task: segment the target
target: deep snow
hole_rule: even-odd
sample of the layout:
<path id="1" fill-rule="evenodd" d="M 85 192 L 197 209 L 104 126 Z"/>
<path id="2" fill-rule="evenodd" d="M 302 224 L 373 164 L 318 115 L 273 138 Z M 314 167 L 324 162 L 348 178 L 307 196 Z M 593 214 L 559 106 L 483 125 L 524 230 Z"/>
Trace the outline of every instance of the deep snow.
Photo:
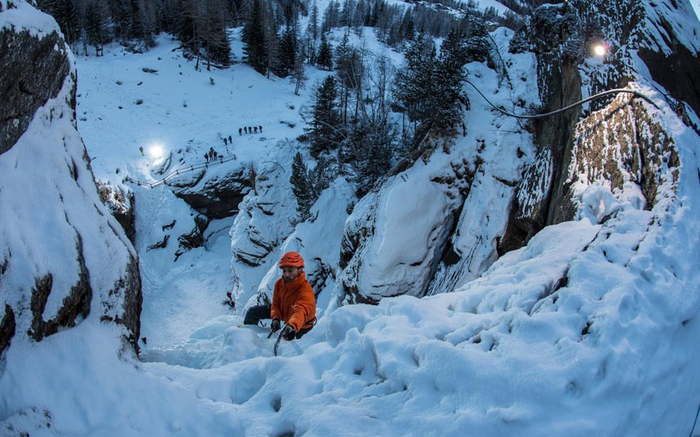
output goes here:
<path id="1" fill-rule="evenodd" d="M 700 401 L 699 357 L 700 259 L 696 242 L 700 240 L 697 135 L 682 124 L 650 85 L 640 84 L 662 109 L 648 108 L 675 139 L 683 165 L 675 186 L 664 186 L 654 211 L 643 210 L 635 198 L 617 199 L 603 186 L 582 187 L 581 202 L 597 213 L 544 229 L 525 247 L 501 257 L 479 278 L 459 286 L 455 292 L 421 299 L 408 296 L 384 300 L 378 306 L 356 305 L 337 307 L 331 296 L 323 296 L 319 325 L 300 341 L 280 344 L 280 357 L 272 357 L 273 342 L 263 327 L 240 327 L 242 316 L 221 303 L 232 286 L 231 247 L 237 237 L 234 218 L 210 224 L 206 247 L 187 252 L 173 262 L 175 245 L 155 251 L 146 248 L 163 237 L 162 225 L 177 220 L 173 236 L 193 228 L 192 212 L 163 185 L 152 188 L 131 184 L 137 199 L 137 241 L 144 291 L 142 360 L 120 350 L 117 329 L 93 318 L 38 343 L 21 343 L 10 348 L 0 381 L 0 424 L 4 433 L 27 431 L 33 435 L 451 435 L 688 436 Z M 223 71 L 195 71 L 167 37 L 161 37 L 157 48 L 143 55 L 129 54 L 116 45 L 108 47 L 103 58 L 78 57 L 78 125 L 99 180 L 120 184 L 126 175 L 146 183 L 159 178 L 153 171 L 170 152 L 186 166 L 201 163 L 204 152 L 212 146 L 239 162 L 254 162 L 281 179 L 290 171 L 265 162 L 289 159 L 304 125 L 299 110 L 309 103 L 312 82 L 326 73 L 309 71 L 310 83 L 301 96 L 293 96 L 293 85 L 285 80 L 263 78 L 241 63 Z M 314 207 L 333 212 L 323 224 L 301 224 L 277 250 L 298 249 L 299 241 L 315 243 L 304 251 L 337 255 L 339 232 L 346 220 L 350 189 L 339 179 Z M 259 268 L 235 271 L 242 283 L 265 287 L 276 278 L 275 259 Z M 482 135 L 488 135 L 496 116 L 472 93 L 472 120 L 484 121 Z M 497 78 L 475 65 L 488 97 L 505 104 L 512 96 L 497 92 Z M 493 147 L 483 157 L 507 177 L 518 164 Z M 377 254 L 407 258 L 400 238 L 377 239 Z M 264 134 L 238 136 L 238 128 L 248 123 L 264 125 Z M 512 92 L 534 103 L 534 84 L 525 82 Z M 391 196 L 380 204 L 385 208 L 410 206 Z M 414 184 L 408 196 L 428 197 L 431 191 Z M 524 60 L 514 66 L 526 78 L 533 65 Z M 484 199 L 497 199 L 496 187 L 484 188 Z M 239 310 L 254 291 L 242 290 Z M 231 135 L 234 145 L 227 150 L 221 137 Z M 234 32 L 234 50 L 240 60 L 240 41 Z M 618 211 L 603 224 L 596 219 Z M 271 187 L 268 196 L 284 196 Z M 35 171 L 51 171 L 49 164 Z"/>

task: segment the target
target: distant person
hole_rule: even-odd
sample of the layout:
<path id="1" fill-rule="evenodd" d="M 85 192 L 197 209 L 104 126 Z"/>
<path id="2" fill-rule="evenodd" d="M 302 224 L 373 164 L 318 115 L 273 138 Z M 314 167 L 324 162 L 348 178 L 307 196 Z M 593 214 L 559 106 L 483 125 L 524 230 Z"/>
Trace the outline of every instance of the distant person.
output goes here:
<path id="1" fill-rule="evenodd" d="M 228 140 L 229 144 L 232 144 L 232 137 L 233 136 L 229 135 Z"/>
<path id="2" fill-rule="evenodd" d="M 205 153 L 205 160 L 208 165 L 209 159 L 209 154 L 207 153 Z"/>
<path id="3" fill-rule="evenodd" d="M 282 271 L 282 277 L 274 284 L 272 306 L 262 305 L 251 307 L 247 312 L 243 324 L 256 324 L 263 319 L 272 318 L 271 328 L 272 334 L 281 328 L 281 321 L 285 321 L 285 326 L 281 333 L 284 339 L 289 341 L 300 338 L 311 330 L 316 322 L 316 299 L 312 288 L 305 276 L 303 259 L 298 252 L 287 252 L 282 257 L 279 263 L 279 267 Z"/>
<path id="4" fill-rule="evenodd" d="M 254 133 L 256 133 L 257 135 L 258 128 L 256 125 L 254 128 Z"/>
<path id="5" fill-rule="evenodd" d="M 239 136 L 243 135 L 242 134 L 242 128 L 239 128 Z"/>
<path id="6" fill-rule="evenodd" d="M 260 124 L 259 129 L 260 133 L 262 133 L 263 129 L 263 128 Z"/>
<path id="7" fill-rule="evenodd" d="M 247 135 L 248 131 L 248 128 L 246 127 L 244 127 L 244 131 Z"/>
<path id="8" fill-rule="evenodd" d="M 253 131 L 252 127 L 248 127 L 248 133 L 251 134 L 253 133 Z"/>

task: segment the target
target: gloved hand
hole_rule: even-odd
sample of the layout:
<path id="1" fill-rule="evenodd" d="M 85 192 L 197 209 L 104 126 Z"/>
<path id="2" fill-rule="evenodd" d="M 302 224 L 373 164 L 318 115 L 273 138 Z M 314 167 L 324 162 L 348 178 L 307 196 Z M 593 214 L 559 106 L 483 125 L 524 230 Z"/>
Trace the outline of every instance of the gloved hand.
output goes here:
<path id="1" fill-rule="evenodd" d="M 280 320 L 278 319 L 273 319 L 271 323 L 271 332 L 273 333 L 279 330 L 280 328 Z"/>
<path id="2" fill-rule="evenodd" d="M 294 328 L 290 325 L 286 325 L 283 330 L 281 334 L 285 340 L 290 341 L 294 339 L 296 334 L 296 332 Z"/>

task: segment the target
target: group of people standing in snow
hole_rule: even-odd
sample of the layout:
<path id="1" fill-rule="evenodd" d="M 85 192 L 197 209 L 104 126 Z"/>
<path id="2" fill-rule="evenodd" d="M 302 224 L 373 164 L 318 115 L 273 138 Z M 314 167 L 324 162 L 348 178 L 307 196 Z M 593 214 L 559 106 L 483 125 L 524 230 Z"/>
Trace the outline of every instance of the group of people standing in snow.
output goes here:
<path id="1" fill-rule="evenodd" d="M 205 154 L 205 159 L 207 163 L 212 162 L 213 162 L 217 159 L 220 159 L 223 163 L 223 155 L 221 155 L 216 151 L 215 151 L 213 147 L 210 147 L 210 150 L 206 153 Z"/>
<path id="2" fill-rule="evenodd" d="M 239 136 L 243 134 L 243 133 L 248 134 L 253 134 L 253 133 L 257 134 L 258 132 L 262 133 L 263 129 L 263 128 L 260 124 L 259 126 L 247 127 L 239 128 Z"/>

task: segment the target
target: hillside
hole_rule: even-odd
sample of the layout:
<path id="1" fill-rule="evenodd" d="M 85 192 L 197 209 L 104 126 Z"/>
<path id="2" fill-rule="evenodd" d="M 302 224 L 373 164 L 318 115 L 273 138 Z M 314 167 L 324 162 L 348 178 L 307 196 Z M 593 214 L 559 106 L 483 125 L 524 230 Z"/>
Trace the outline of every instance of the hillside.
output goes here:
<path id="1" fill-rule="evenodd" d="M 6 435 L 515 435 L 630 436 L 695 435 L 700 386 L 697 313 L 700 309 L 698 239 L 700 121 L 690 101 L 683 107 L 638 54 L 655 42 L 674 40 L 698 58 L 693 35 L 700 23 L 688 19 L 689 3 L 674 7 L 670 1 L 640 16 L 639 29 L 655 28 L 648 40 L 610 31 L 621 49 L 606 61 L 586 53 L 582 62 L 561 63 L 559 46 L 542 44 L 534 24 L 523 35 L 501 27 L 490 32 L 506 73 L 481 62 L 467 63 L 469 108 L 464 113 L 464 130 L 454 137 L 428 136 L 419 153 L 376 181 L 368 193 L 358 198 L 351 173 L 335 178 L 311 207 L 311 220 L 300 221 L 290 183 L 292 157 L 298 152 L 314 167 L 308 145 L 300 141 L 316 86 L 329 72 L 308 68 L 308 87 L 296 96 L 290 80 L 264 77 L 242 62 L 223 69 L 196 71 L 171 38 L 161 34 L 157 47 L 140 55 L 111 44 L 100 58 L 66 55 L 68 72 L 60 93 L 41 107 L 23 135 L 0 154 L 1 296 L 18 320 L 0 365 L 0 427 Z M 287 250 L 301 251 L 318 294 L 319 324 L 302 340 L 281 344 L 276 358 L 264 327 L 240 327 L 245 308 L 272 291 L 278 257 Z M 74 232 L 83 241 L 85 265 L 94 293 L 89 311 L 44 338 L 26 336 L 35 277 L 48 270 L 59 280 L 54 289 L 65 289 L 75 269 Z M 137 253 L 143 300 L 135 355 L 127 326 L 113 325 L 105 314 L 119 322 L 122 302 L 109 290 Z M 40 40 L 56 29 L 51 19 L 18 0 L 16 9 L 2 2 L 0 29 L 29 28 Z M 646 98 L 623 93 L 560 115 L 529 121 L 504 115 L 484 100 L 521 115 L 531 108 L 557 109 L 606 88 L 631 88 Z M 92 177 L 134 209 L 132 243 L 99 201 Z M 400 67 L 404 56 L 385 47 L 367 29 L 351 41 Z M 550 5 L 538 10 L 552 35 L 564 28 L 560 6 Z M 52 295 L 38 319 L 48 318 L 63 297 Z M 232 50 L 239 60 L 243 54 L 239 33 L 231 29 Z M 77 77 L 75 115 L 71 106 L 72 77 Z M 203 155 L 212 147 L 222 156 L 209 163 Z M 231 290 L 237 309 L 221 303 Z M 263 126 L 253 133 L 238 132 L 243 126 Z M 344 33 L 338 30 L 330 40 L 338 45 Z M 611 13 L 600 20 L 615 24 Z"/>

